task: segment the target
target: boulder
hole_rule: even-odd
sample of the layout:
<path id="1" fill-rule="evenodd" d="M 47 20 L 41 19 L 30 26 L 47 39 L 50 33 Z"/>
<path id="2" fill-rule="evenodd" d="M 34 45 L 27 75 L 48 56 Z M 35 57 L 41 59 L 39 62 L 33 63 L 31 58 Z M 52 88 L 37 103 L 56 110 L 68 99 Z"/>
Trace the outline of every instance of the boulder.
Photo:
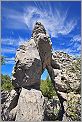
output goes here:
<path id="1" fill-rule="evenodd" d="M 2 90 L 1 93 L 1 104 L 3 104 L 9 96 L 9 92 L 7 91 Z"/>
<path id="2" fill-rule="evenodd" d="M 15 119 L 16 113 L 16 111 L 10 112 L 13 110 L 13 108 L 14 110 L 17 105 L 19 96 L 15 90 L 12 90 L 10 93 L 8 92 L 9 95 L 5 101 L 2 105 L 1 108 L 2 106 L 1 111 L 1 119 L 5 121 L 11 120 L 10 121 Z M 11 115 L 11 113 L 12 113 L 12 114 Z"/>
<path id="3" fill-rule="evenodd" d="M 80 94 L 74 94 L 74 92 L 70 92 L 69 94 L 68 92 L 67 99 L 68 99 L 67 102 L 67 107 L 66 114 L 69 119 L 70 117 L 72 121 L 73 121 L 77 120 L 75 121 L 81 121 L 81 98 Z"/>
<path id="4" fill-rule="evenodd" d="M 17 113 L 16 117 L 16 121 L 42 121 L 44 116 L 44 98 L 41 92 L 41 91 L 36 90 L 34 89 L 28 90 L 24 88 L 22 88 L 22 91 L 21 91 L 18 103 Z"/>
<path id="5" fill-rule="evenodd" d="M 33 85 L 38 87 L 38 84 L 39 84 L 42 70 L 42 66 L 41 61 L 38 50 L 37 49 L 36 45 L 33 39 L 29 40 L 31 41 L 25 43 L 21 46 L 19 50 L 17 50 L 16 57 L 16 64 L 13 71 L 12 83 L 14 87 L 25 87 L 25 88 L 29 86 L 32 86 Z M 35 85 L 36 83 L 37 85 Z"/>
<path id="6" fill-rule="evenodd" d="M 48 100 L 47 101 L 45 104 L 45 109 L 44 116 L 44 120 L 49 121 L 54 121 L 58 120 L 58 114 L 60 110 L 60 102 L 57 96 L 53 96 L 53 98 Z"/>

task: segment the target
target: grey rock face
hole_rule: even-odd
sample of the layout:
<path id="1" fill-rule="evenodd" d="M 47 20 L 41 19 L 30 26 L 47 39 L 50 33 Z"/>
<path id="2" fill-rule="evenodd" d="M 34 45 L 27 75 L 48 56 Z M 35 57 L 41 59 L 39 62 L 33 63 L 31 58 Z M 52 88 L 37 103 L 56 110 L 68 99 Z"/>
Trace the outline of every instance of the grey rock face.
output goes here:
<path id="1" fill-rule="evenodd" d="M 11 121 L 15 119 L 16 114 L 16 110 L 19 96 L 16 92 L 17 91 L 13 90 L 9 93 L 7 94 L 9 94 L 5 101 L 2 105 L 1 108 L 2 106 L 1 111 L 1 119 L 5 121 L 11 120 Z M 13 109 L 14 109 L 14 110 L 13 111 Z"/>
<path id="2" fill-rule="evenodd" d="M 44 116 L 44 120 L 49 121 L 54 121 L 58 120 L 58 114 L 60 110 L 60 102 L 57 96 L 54 96 L 52 99 L 46 100 L 46 97 L 45 99 L 46 103 L 45 101 L 45 107 Z"/>
<path id="3" fill-rule="evenodd" d="M 26 87 L 31 86 L 35 84 L 37 84 L 37 87 L 39 83 L 42 70 L 42 66 L 41 61 L 38 50 L 37 49 L 36 44 L 32 38 L 30 41 L 23 44 L 20 48 L 21 49 L 18 49 L 16 54 L 16 58 L 15 61 L 16 59 L 16 64 L 14 68 L 13 73 L 12 82 L 15 87 Z"/>
<path id="4" fill-rule="evenodd" d="M 29 87 L 36 86 L 38 87 L 40 84 L 40 78 L 43 71 L 46 67 L 48 65 L 50 65 L 51 57 L 51 45 L 49 37 L 45 32 L 44 34 L 44 28 L 42 24 L 38 23 L 37 22 L 34 28 L 33 35 L 33 37 L 27 42 L 26 42 L 22 45 L 20 47 L 17 51 L 15 60 L 16 62 L 16 64 L 14 68 L 12 73 L 13 75 L 12 80 L 12 84 L 13 82 L 14 87 L 25 87 L 25 88 L 29 86 Z"/>
<path id="5" fill-rule="evenodd" d="M 41 60 L 43 69 L 46 68 L 47 65 L 51 65 L 51 56 L 52 44 L 49 36 L 46 32 L 45 28 L 44 27 L 41 23 L 36 23 L 36 24 L 33 31 L 33 37 L 35 42 L 36 42 L 39 53 Z"/>
<path id="6" fill-rule="evenodd" d="M 57 74 L 56 72 L 58 71 L 56 70 L 57 71 L 53 74 L 55 74 L 55 79 L 52 79 L 55 81 L 56 85 L 57 92 L 60 98 L 61 98 L 65 101 L 63 101 L 64 110 L 65 112 L 63 116 L 63 120 L 68 121 L 73 121 L 75 120 L 80 121 L 81 119 L 81 98 L 80 94 L 81 90 L 80 86 L 81 82 L 81 78 L 80 74 L 81 76 L 80 67 L 80 60 L 75 59 L 67 54 L 63 52 L 53 52 L 52 59 L 59 63 L 61 67 L 60 70 L 61 68 L 61 77 L 60 79 L 62 80 L 57 80 L 57 77 L 59 73 Z"/>
<path id="7" fill-rule="evenodd" d="M 22 88 L 22 91 L 21 91 L 18 103 L 18 106 L 16 118 L 17 121 L 42 121 L 44 116 L 43 117 L 44 113 L 44 98 L 41 92 L 37 90 L 33 89 L 29 90 Z"/>
<path id="8" fill-rule="evenodd" d="M 66 86 L 67 86 L 66 88 L 68 93 L 69 91 L 70 93 L 69 89 L 72 91 L 77 91 L 79 89 L 80 92 L 80 86 L 81 76 L 79 75 L 81 75 L 80 71 L 80 67 L 77 60 L 67 54 L 63 52 L 53 52 L 52 59 L 53 57 L 53 61 L 54 59 L 56 63 L 57 61 L 60 65 L 61 63 L 61 83 L 65 85 Z"/>
<path id="9" fill-rule="evenodd" d="M 52 116 L 50 120 L 54 119 L 62 121 L 60 120 L 64 120 L 66 119 L 66 115 L 71 116 L 72 116 L 71 120 L 75 119 L 80 120 L 79 114 L 75 113 L 74 113 L 77 117 L 75 118 L 71 115 L 71 111 L 70 107 L 72 107 L 73 103 L 75 106 L 73 107 L 74 109 L 76 105 L 73 100 L 70 104 L 72 104 L 71 106 L 67 103 L 70 102 L 71 95 L 71 92 L 73 92 L 72 97 L 76 98 L 77 96 L 78 98 L 77 102 L 79 103 L 80 99 L 80 97 L 78 97 L 78 91 L 80 91 L 80 72 L 78 66 L 76 71 L 75 67 L 77 66 L 76 61 L 71 57 L 65 53 L 61 52 L 52 52 L 52 46 L 50 38 L 45 29 L 43 25 L 39 22 L 38 21 L 35 25 L 32 35 L 31 39 L 28 41 L 23 43 L 19 48 L 16 53 L 16 57 L 15 59 L 16 63 L 13 69 L 12 75 L 12 83 L 15 88 L 16 91 L 12 91 L 10 94 L 4 93 L 0 94 L 2 95 L 2 101 L 1 99 L 2 107 L 2 120 L 6 120 L 33 121 L 41 121 L 45 118 L 43 117 L 44 113 L 44 98 L 39 90 L 40 90 L 40 82 L 41 76 L 46 67 L 46 69 L 47 69 L 53 84 L 58 97 L 59 101 L 56 105 L 57 106 L 58 105 L 57 110 L 53 113 L 50 105 L 48 105 L 49 109 L 46 109 L 49 111 L 46 111 L 48 116 L 46 117 L 48 117 Z M 80 115 L 80 106 L 77 106 L 77 110 Z M 60 104 L 59 106 L 58 104 L 59 102 Z M 74 110 L 74 112 L 75 112 L 75 108 Z"/>
<path id="10" fill-rule="evenodd" d="M 72 121 L 76 121 L 74 120 L 78 121 L 81 121 L 81 98 L 80 94 L 74 94 L 74 92 L 70 92 L 69 94 L 68 92 L 68 99 L 66 113 L 69 120 L 70 117 Z"/>
<path id="11" fill-rule="evenodd" d="M 3 91 L 2 89 L 1 94 L 1 104 L 3 104 L 9 96 L 9 95 L 8 91 Z"/>

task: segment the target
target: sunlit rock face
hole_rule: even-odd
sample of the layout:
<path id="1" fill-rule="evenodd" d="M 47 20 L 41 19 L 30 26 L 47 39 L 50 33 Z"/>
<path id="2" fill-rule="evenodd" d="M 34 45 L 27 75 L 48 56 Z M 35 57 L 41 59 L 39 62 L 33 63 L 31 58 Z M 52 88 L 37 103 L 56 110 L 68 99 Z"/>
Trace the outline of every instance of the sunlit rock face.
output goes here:
<path id="1" fill-rule="evenodd" d="M 28 41 L 23 43 L 17 50 L 15 59 L 16 63 L 13 69 L 12 74 L 12 83 L 14 87 L 14 90 L 9 93 L 11 94 L 2 92 L 2 97 L 1 101 L 2 105 L 1 117 L 3 121 L 10 120 L 19 120 L 19 121 L 23 120 L 32 121 L 53 120 L 60 120 L 58 121 L 66 120 L 64 121 L 71 120 L 79 120 L 81 119 L 81 115 L 80 109 L 81 111 L 80 98 L 80 91 L 81 93 L 80 82 L 81 78 L 80 77 L 80 65 L 79 60 L 77 60 L 67 54 L 63 52 L 52 52 L 52 46 L 50 38 L 46 31 L 44 27 L 40 22 L 36 22 L 36 23 L 33 30 L 31 39 Z M 44 101 L 45 101 L 43 96 L 40 90 L 40 82 L 41 76 L 46 67 L 52 82 L 57 95 L 50 103 L 46 105 Z M 52 107 L 51 103 L 52 104 L 54 105 Z M 76 102 L 73 101 L 77 100 L 76 101 Z M 56 99 L 57 96 L 57 101 Z M 77 105 L 77 110 L 76 108 Z"/>
<path id="2" fill-rule="evenodd" d="M 28 42 L 27 42 L 20 46 L 20 49 L 18 49 L 16 54 L 16 58 L 15 61 L 16 59 L 16 64 L 14 68 L 13 73 L 12 82 L 15 87 L 25 87 L 25 88 L 29 86 L 31 86 L 37 83 L 38 86 L 39 83 L 42 70 L 42 65 L 38 50 L 37 51 L 36 42 L 35 44 L 34 39 L 32 39 Z"/>
<path id="3" fill-rule="evenodd" d="M 44 98 L 41 92 L 41 91 L 33 89 L 29 90 L 22 88 L 22 91 L 21 91 L 18 103 L 17 113 L 16 117 L 16 121 L 42 121 L 44 117 L 44 105 L 43 107 L 44 102 Z"/>
<path id="4" fill-rule="evenodd" d="M 17 51 L 16 54 L 16 59 L 15 57 L 16 64 L 14 68 L 13 73 L 12 82 L 15 87 L 25 87 L 25 88 L 29 86 L 33 87 L 36 86 L 38 87 L 40 84 L 40 78 L 43 71 L 46 67 L 48 65 L 50 65 L 51 59 L 51 42 L 49 37 L 47 33 L 46 35 L 46 31 L 44 27 L 41 23 L 37 22 L 35 25 L 33 32 L 32 37 L 29 41 L 26 42 L 22 45 L 20 47 Z"/>

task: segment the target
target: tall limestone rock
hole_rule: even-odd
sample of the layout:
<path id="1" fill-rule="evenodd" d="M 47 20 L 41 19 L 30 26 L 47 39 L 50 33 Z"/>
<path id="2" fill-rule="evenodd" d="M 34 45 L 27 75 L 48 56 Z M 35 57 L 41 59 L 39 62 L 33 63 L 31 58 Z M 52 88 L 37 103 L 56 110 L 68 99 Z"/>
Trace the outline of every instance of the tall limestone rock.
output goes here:
<path id="1" fill-rule="evenodd" d="M 34 27 L 31 39 L 20 46 L 16 53 L 16 59 L 15 57 L 16 65 L 14 67 L 13 72 L 12 83 L 15 88 L 16 91 L 18 92 L 21 87 L 26 88 L 28 90 L 32 89 L 36 89 L 39 90 L 40 88 L 40 79 L 43 72 L 45 68 L 48 70 L 50 77 L 54 86 L 56 92 L 60 101 L 61 107 L 61 117 L 60 115 L 59 120 L 62 120 L 63 114 L 65 113 L 65 109 L 63 104 L 65 100 L 66 102 L 67 100 L 67 89 L 68 89 L 67 85 L 63 82 L 62 83 L 61 77 L 62 72 L 60 62 L 56 61 L 54 57 L 56 56 L 52 53 L 52 44 L 49 36 L 46 31 L 44 27 L 40 22 L 36 22 L 35 26 Z M 20 104 L 19 100 L 22 104 L 23 102 L 22 100 L 21 102 L 21 98 L 19 98 L 18 105 L 18 110 L 22 111 L 22 107 L 21 109 Z M 30 117 L 34 118 L 32 114 L 28 115 L 24 116 L 28 118 L 32 118 Z M 19 113 L 17 113 L 17 120 L 19 120 Z M 28 103 L 28 99 L 26 98 L 24 98 L 27 103 Z M 21 115 L 20 120 L 24 118 Z M 34 110 L 34 108 L 33 107 L 31 108 L 33 112 Z M 40 104 L 39 103 L 38 108 L 40 108 Z M 32 103 L 32 107 L 33 106 L 34 106 L 34 103 Z M 41 112 L 40 115 L 41 116 L 42 116 Z M 29 93 L 25 94 L 28 95 Z M 44 104 L 43 102 L 41 105 L 41 107 L 43 103 Z M 24 112 L 27 110 L 23 111 Z M 35 93 L 36 95 L 36 92 Z M 31 93 L 30 94 L 31 96 Z M 39 99 L 38 100 L 39 102 Z"/>
<path id="2" fill-rule="evenodd" d="M 31 121 L 29 120 L 36 121 L 40 120 L 39 121 L 43 119 L 44 107 L 44 98 L 41 94 L 40 89 L 40 82 L 41 76 L 44 70 L 47 66 L 51 65 L 51 59 L 52 55 L 51 50 L 52 50 L 52 46 L 49 35 L 47 34 L 45 29 L 43 25 L 39 22 L 36 22 L 32 35 L 31 39 L 20 46 L 16 53 L 16 59 L 15 57 L 16 65 L 14 67 L 13 71 L 12 82 L 13 86 L 14 86 L 17 93 L 19 92 L 19 90 L 21 91 L 20 96 L 18 102 L 18 109 L 17 113 L 16 120 L 25 120 L 26 117 L 26 120 Z M 32 94 L 31 88 L 32 89 L 35 89 Z M 33 97 L 35 102 L 32 101 L 32 97 Z M 22 111 L 22 106 L 21 106 L 22 104 L 24 108 Z M 23 88 L 23 90 L 20 89 Z M 38 90 L 38 92 L 35 91 Z M 25 95 L 25 99 L 24 97 Z M 26 112 L 27 110 L 27 114 Z M 21 116 L 20 114 L 21 112 Z M 23 116 L 22 114 L 23 112 Z"/>
<path id="3" fill-rule="evenodd" d="M 12 82 L 15 88 L 22 87 L 26 88 L 29 87 L 33 88 L 37 87 L 38 90 L 40 85 L 40 80 L 42 72 L 43 72 L 47 65 L 50 65 L 51 61 L 51 44 L 49 36 L 46 33 L 46 31 L 44 27 L 41 23 L 37 22 L 34 28 L 33 33 L 31 39 L 27 42 L 26 42 L 22 45 L 20 47 L 17 51 L 16 54 L 16 59 L 15 57 L 16 64 L 14 68 L 13 73 Z"/>
<path id="4" fill-rule="evenodd" d="M 60 100 L 62 110 L 63 108 L 63 102 L 61 102 L 65 99 L 58 93 L 59 89 L 61 89 L 65 91 L 64 86 L 63 86 L 57 82 L 61 82 L 61 74 L 60 65 L 52 59 L 52 44 L 49 36 L 46 31 L 44 27 L 40 22 L 36 22 L 32 35 L 31 39 L 27 42 L 26 42 L 20 46 L 20 47 L 17 51 L 15 60 L 16 62 L 16 64 L 13 70 L 13 72 L 12 83 L 15 88 L 16 91 L 18 92 L 19 89 L 23 87 L 23 88 L 30 89 L 35 89 L 39 90 L 40 86 L 40 79 L 43 72 L 45 68 L 48 70 L 49 74 L 54 85 L 54 87 Z M 56 73 L 57 75 L 59 77 L 56 77 Z"/>
<path id="5" fill-rule="evenodd" d="M 65 117 L 67 116 L 73 118 L 70 120 L 80 120 L 80 111 L 80 107 L 78 106 L 76 110 L 77 103 L 80 104 L 80 94 L 79 96 L 78 91 L 80 91 L 80 73 L 77 67 L 77 73 L 75 73 L 74 65 L 72 68 L 72 62 L 75 63 L 72 57 L 69 57 L 66 53 L 58 52 L 52 52 L 52 44 L 49 36 L 46 31 L 44 27 L 40 22 L 36 22 L 36 23 L 33 30 L 32 36 L 30 40 L 22 44 L 17 50 L 15 59 L 16 63 L 13 69 L 12 76 L 12 83 L 14 87 L 14 90 L 10 97 L 6 99 L 5 104 L 4 102 L 3 104 L 4 98 L 3 96 L 2 103 L 3 103 L 2 107 L 2 120 L 6 120 L 31 121 L 41 121 L 44 119 L 45 109 L 45 101 L 43 96 L 40 90 L 40 83 L 41 75 L 46 68 L 49 74 L 55 90 L 59 99 L 60 105 L 59 111 L 58 115 L 57 120 L 63 120 L 67 119 Z M 77 102 L 73 103 L 76 98 Z M 72 95 L 74 99 L 70 99 L 72 98 Z M 74 109 L 70 108 L 73 107 Z M 73 70 L 73 72 L 70 71 Z M 76 112 L 79 111 L 78 113 Z M 74 114 L 75 116 L 72 115 Z"/>

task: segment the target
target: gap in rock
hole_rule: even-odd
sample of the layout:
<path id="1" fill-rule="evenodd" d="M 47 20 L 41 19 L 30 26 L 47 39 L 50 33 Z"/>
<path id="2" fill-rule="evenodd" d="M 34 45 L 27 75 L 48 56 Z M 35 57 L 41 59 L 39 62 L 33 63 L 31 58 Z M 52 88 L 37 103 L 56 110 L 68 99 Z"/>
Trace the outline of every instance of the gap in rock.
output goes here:
<path id="1" fill-rule="evenodd" d="M 44 119 L 46 121 L 53 121 L 58 120 L 58 118 L 60 110 L 60 102 L 55 90 L 50 77 L 47 70 L 45 69 L 42 75 L 41 76 L 41 80 L 40 89 L 42 93 L 45 98 L 46 103 L 45 104 L 46 108 L 45 106 L 45 109 L 44 116 L 45 114 Z M 48 114 L 51 113 L 53 114 Z"/>
<path id="2" fill-rule="evenodd" d="M 47 70 L 48 69 L 45 69 L 41 76 L 40 90 L 42 91 L 43 96 L 49 98 L 47 99 L 52 99 L 54 95 L 54 98 L 56 96 L 57 98 L 57 95 L 53 85 L 51 79 Z"/>

